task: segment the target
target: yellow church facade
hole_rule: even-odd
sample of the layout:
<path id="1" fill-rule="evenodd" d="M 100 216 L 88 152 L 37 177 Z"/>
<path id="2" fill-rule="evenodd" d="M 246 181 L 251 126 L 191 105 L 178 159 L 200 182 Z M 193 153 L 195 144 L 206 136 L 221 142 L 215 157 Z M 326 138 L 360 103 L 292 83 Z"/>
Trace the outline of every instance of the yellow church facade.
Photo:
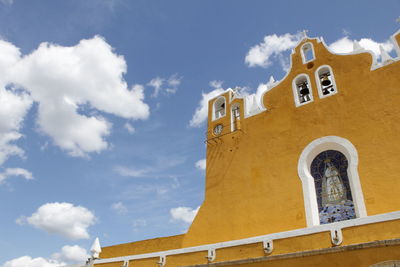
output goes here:
<path id="1" fill-rule="evenodd" d="M 219 96 L 209 101 L 208 114 L 206 186 L 204 201 L 186 234 L 103 247 L 99 258 L 90 260 L 89 265 L 102 267 L 141 266 L 364 266 L 400 266 L 400 38 L 400 30 L 391 37 L 398 56 L 393 59 L 382 50 L 381 61 L 377 61 L 374 55 L 355 44 L 353 52 L 345 55 L 332 54 L 321 39 L 304 37 L 291 54 L 291 68 L 282 80 L 271 85 L 261 98 L 242 96 L 236 91 L 229 89 Z"/>

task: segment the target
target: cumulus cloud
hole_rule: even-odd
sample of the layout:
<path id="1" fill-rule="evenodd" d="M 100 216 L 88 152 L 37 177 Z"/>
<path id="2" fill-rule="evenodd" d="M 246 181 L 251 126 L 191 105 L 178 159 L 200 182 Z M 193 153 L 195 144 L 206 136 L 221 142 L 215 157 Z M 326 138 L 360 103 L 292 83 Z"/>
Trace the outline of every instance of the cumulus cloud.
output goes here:
<path id="1" fill-rule="evenodd" d="M 3 267 L 55 267 L 64 266 L 68 264 L 74 264 L 78 263 L 80 267 L 89 257 L 87 253 L 86 249 L 83 248 L 77 245 L 71 246 L 67 245 L 62 248 L 60 252 L 57 252 L 52 255 L 51 258 L 47 258 L 39 257 L 33 258 L 30 256 L 24 256 L 13 259 L 6 262 L 1 266 Z"/>
<path id="2" fill-rule="evenodd" d="M 88 253 L 87 253 L 86 249 L 83 248 L 77 245 L 72 245 L 74 246 L 65 245 L 67 246 L 62 247 L 61 251 L 53 254 L 51 257 L 53 257 L 51 258 L 60 262 L 75 263 L 81 263 L 86 261 L 89 257 Z"/>
<path id="3" fill-rule="evenodd" d="M 329 45 L 329 47 L 333 52 L 338 53 L 349 53 L 353 52 L 353 50 L 354 42 L 358 42 L 359 45 L 363 48 L 371 51 L 379 58 L 381 53 L 380 52 L 380 46 L 382 46 L 384 50 L 389 53 L 395 48 L 390 40 L 388 40 L 384 42 L 377 42 L 369 38 L 363 38 L 359 40 L 351 40 L 348 36 L 344 36 L 346 37 L 341 38 Z"/>
<path id="4" fill-rule="evenodd" d="M 0 121 L 6 125 L 0 125 L 0 130 L 9 135 L 0 134 L 0 160 L 5 160 L 8 155 L 22 155 L 23 151 L 11 143 L 21 138 L 20 130 L 22 121 L 33 101 L 38 103 L 38 112 L 37 123 L 41 132 L 52 138 L 53 143 L 73 156 L 85 156 L 89 153 L 102 151 L 109 146 L 105 138 L 110 134 L 111 124 L 97 112 L 103 112 L 129 119 L 146 119 L 149 115 L 149 107 L 144 101 L 144 87 L 140 85 L 135 85 L 129 88 L 123 77 L 127 69 L 126 63 L 123 57 L 114 53 L 113 49 L 101 36 L 96 36 L 91 39 L 82 40 L 75 46 L 65 47 L 54 44 L 42 43 L 36 50 L 22 57 L 17 47 L 7 41 L 0 41 L 0 69 L 2 76 L 0 83 L 0 100 L 9 103 L 17 103 L 12 105 L 15 115 L 10 116 L 9 107 L 0 104 Z"/>
<path id="5" fill-rule="evenodd" d="M 111 205 L 111 209 L 118 213 L 119 214 L 126 214 L 128 211 L 127 207 L 121 202 L 116 202 Z"/>
<path id="6" fill-rule="evenodd" d="M 206 159 L 202 159 L 198 161 L 195 163 L 196 168 L 200 170 L 205 170 L 206 168 Z"/>
<path id="7" fill-rule="evenodd" d="M 260 83 L 257 88 L 256 93 L 255 92 L 257 99 L 259 99 L 261 102 L 261 98 L 264 93 L 273 87 L 276 82 L 273 76 L 270 76 L 270 77 L 267 83 Z"/>
<path id="8" fill-rule="evenodd" d="M 202 98 L 199 103 L 198 107 L 197 107 L 193 116 L 189 123 L 190 127 L 199 127 L 207 120 L 208 114 L 208 104 L 209 100 L 210 100 L 221 94 L 225 91 L 223 88 L 216 88 L 214 87 L 215 89 L 207 93 L 202 92 Z M 222 82 L 218 83 L 215 81 L 210 82 L 211 87 L 212 86 L 222 86 Z"/>
<path id="9" fill-rule="evenodd" d="M 0 184 L 6 180 L 8 178 L 14 176 L 19 176 L 27 180 L 29 180 L 33 179 L 33 177 L 32 173 L 22 168 L 6 168 L 5 171 L 0 173 Z"/>
<path id="10" fill-rule="evenodd" d="M 24 156 L 24 151 L 14 143 L 24 136 L 20 132 L 23 125 L 23 120 L 28 111 L 31 107 L 32 103 L 32 99 L 28 93 L 18 89 L 15 85 L 12 84 L 9 78 L 9 74 L 12 67 L 16 65 L 20 56 L 20 52 L 18 48 L 7 42 L 0 40 L 0 121 L 0 166 L 11 156 Z"/>
<path id="11" fill-rule="evenodd" d="M 245 58 L 245 62 L 248 66 L 253 67 L 259 66 L 263 67 L 267 67 L 272 64 L 274 58 L 277 58 L 281 63 L 284 68 L 286 63 L 282 58 L 282 53 L 291 49 L 295 47 L 299 41 L 304 37 L 302 33 L 293 34 L 287 33 L 279 36 L 275 34 L 265 36 L 263 42 L 260 43 L 250 48 Z"/>
<path id="12" fill-rule="evenodd" d="M 29 217 L 20 217 L 17 221 L 18 224 L 22 224 L 27 223 L 39 229 L 41 229 L 51 234 L 57 234 L 73 240 L 80 239 L 85 239 L 89 238 L 88 228 L 95 223 L 96 219 L 94 214 L 86 208 L 81 206 L 75 206 L 70 203 L 62 203 L 56 202 L 54 203 L 47 203 L 38 208 L 38 210 Z"/>
<path id="13" fill-rule="evenodd" d="M 154 90 L 151 96 L 153 98 L 154 98 L 158 97 L 161 92 L 162 92 L 167 95 L 176 93 L 180 84 L 181 84 L 182 77 L 178 77 L 178 74 L 173 74 L 175 75 L 171 75 L 168 79 L 165 79 L 160 77 L 156 77 L 151 80 L 147 85 L 154 88 Z"/>
<path id="14" fill-rule="evenodd" d="M 193 209 L 189 207 L 176 207 L 178 208 L 174 208 L 170 209 L 170 214 L 173 220 L 176 221 L 182 221 L 186 223 L 191 223 L 195 217 L 200 207 L 198 207 L 195 209 Z"/>
<path id="15" fill-rule="evenodd" d="M 33 267 L 59 267 L 60 265 L 64 265 L 64 263 L 61 263 L 55 260 L 42 258 L 42 257 L 33 258 L 29 256 L 21 256 L 23 257 L 16 258 L 6 262 L 1 266 L 4 267 L 28 267 L 26 266 Z"/>

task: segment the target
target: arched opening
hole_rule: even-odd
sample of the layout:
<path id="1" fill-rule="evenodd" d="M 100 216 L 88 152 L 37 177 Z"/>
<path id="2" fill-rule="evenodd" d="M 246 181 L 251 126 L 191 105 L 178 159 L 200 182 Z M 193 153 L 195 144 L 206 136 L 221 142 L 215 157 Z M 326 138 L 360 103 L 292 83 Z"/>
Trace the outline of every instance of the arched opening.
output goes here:
<path id="1" fill-rule="evenodd" d="M 231 112 L 231 130 L 234 131 L 239 130 L 241 128 L 240 121 L 240 106 L 237 102 L 236 104 L 232 105 Z"/>
<path id="2" fill-rule="evenodd" d="M 222 96 L 218 98 L 217 97 L 217 101 L 216 99 L 213 106 L 213 120 L 219 119 L 220 118 L 224 116 L 225 116 L 226 112 L 226 102 L 224 97 Z"/>
<path id="3" fill-rule="evenodd" d="M 306 43 L 301 47 L 301 51 L 303 63 L 304 64 L 314 60 L 315 58 L 314 50 L 313 49 L 313 45 L 310 43 Z"/>
<path id="4" fill-rule="evenodd" d="M 324 65 L 326 66 L 323 66 L 319 67 L 315 73 L 316 75 L 316 79 L 318 87 L 318 91 L 320 98 L 323 98 L 337 93 L 337 89 L 334 77 L 333 72 L 330 66 Z"/>
<path id="5" fill-rule="evenodd" d="M 356 218 L 353 201 L 347 172 L 348 166 L 348 161 L 345 155 L 336 150 L 325 150 L 317 155 L 313 160 L 310 167 L 310 172 L 314 179 L 315 191 L 317 200 L 320 224 L 324 224 Z"/>
<path id="6" fill-rule="evenodd" d="M 298 163 L 298 174 L 302 182 L 304 201 L 307 223 L 308 227 L 326 223 L 320 220 L 320 212 L 324 210 L 324 205 L 330 204 L 337 205 L 334 203 L 346 203 L 346 200 L 352 200 L 354 207 L 354 213 L 356 218 L 364 217 L 367 215 L 361 186 L 358 174 L 358 154 L 356 149 L 351 142 L 343 138 L 335 136 L 327 136 L 315 140 L 305 147 L 300 156 Z M 331 203 L 322 202 L 322 191 L 323 175 L 333 177 L 335 173 L 335 168 L 342 182 L 342 188 L 340 197 L 331 197 Z M 344 178 L 344 168 L 347 169 L 347 178 Z M 321 186 L 317 184 L 315 176 L 319 180 Z M 331 180 L 333 185 L 334 180 L 337 180 L 337 177 Z M 337 163 L 338 160 L 342 160 L 340 164 Z M 336 162 L 329 165 L 328 162 Z M 325 175 L 326 168 L 329 169 Z M 327 177 L 325 177 L 325 184 L 327 181 Z M 319 176 L 315 173 L 319 171 Z M 343 184 L 347 181 L 347 186 Z"/>
<path id="7" fill-rule="evenodd" d="M 299 74 L 293 81 L 293 91 L 295 99 L 295 102 L 296 106 L 300 106 L 309 102 L 313 101 L 312 90 L 309 77 L 305 74 Z"/>

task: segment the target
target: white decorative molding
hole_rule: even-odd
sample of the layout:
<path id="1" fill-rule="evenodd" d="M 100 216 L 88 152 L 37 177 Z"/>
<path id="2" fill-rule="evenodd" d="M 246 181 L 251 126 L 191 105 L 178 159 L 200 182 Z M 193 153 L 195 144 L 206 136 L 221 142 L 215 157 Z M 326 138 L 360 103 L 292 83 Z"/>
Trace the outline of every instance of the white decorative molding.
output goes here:
<path id="1" fill-rule="evenodd" d="M 206 258 L 208 262 L 209 263 L 213 262 L 215 260 L 216 256 L 216 252 L 214 248 L 210 248 L 209 250 L 208 248 L 208 253 L 206 257 Z"/>
<path id="2" fill-rule="evenodd" d="M 313 94 L 313 92 L 309 76 L 306 74 L 299 74 L 293 79 L 292 84 L 293 93 L 295 105 L 297 107 L 304 105 L 305 105 L 314 101 Z M 310 94 L 309 93 L 310 99 L 308 102 L 300 103 L 299 98 L 299 93 L 297 87 L 297 80 L 302 77 L 305 77 L 307 81 Z"/>
<path id="3" fill-rule="evenodd" d="M 315 140 L 305 147 L 299 158 L 298 165 L 298 174 L 302 182 L 304 202 L 306 213 L 306 219 L 308 227 L 319 225 L 319 217 L 317 200 L 315 188 L 314 179 L 310 172 L 310 167 L 313 160 L 319 153 L 328 150 L 335 150 L 340 152 L 345 155 L 348 161 L 348 177 L 354 205 L 357 218 L 365 217 L 367 214 L 357 168 L 358 166 L 358 154 L 356 149 L 351 142 L 343 138 L 335 136 L 327 136 Z"/>
<path id="4" fill-rule="evenodd" d="M 265 240 L 275 240 L 296 237 L 314 234 L 324 232 L 329 232 L 333 229 L 341 229 L 370 224 L 396 220 L 400 220 L 400 211 L 397 211 L 388 213 L 365 217 L 342 221 L 333 223 L 320 225 L 294 230 L 259 236 L 237 240 L 228 241 L 224 242 L 192 247 L 155 252 L 144 254 L 126 256 L 103 259 L 96 259 L 95 264 L 115 262 L 130 260 L 128 261 L 148 258 L 165 257 L 171 255 L 175 255 L 189 253 L 204 251 L 208 251 L 210 249 L 218 249 L 258 243 L 261 243 Z"/>
<path id="5" fill-rule="evenodd" d="M 336 229 L 331 229 L 330 232 L 331 240 L 332 244 L 336 246 L 340 245 L 343 241 L 343 237 L 342 232 L 340 228 Z"/>
<path id="6" fill-rule="evenodd" d="M 271 240 L 264 240 L 263 243 L 263 247 L 265 254 L 269 254 L 272 253 L 273 249 L 273 241 Z"/>
<path id="7" fill-rule="evenodd" d="M 164 267 L 166 264 L 166 257 L 165 255 L 161 255 L 160 254 L 158 263 L 159 267 Z"/>
<path id="8" fill-rule="evenodd" d="M 225 117 L 227 112 L 227 102 L 225 97 L 221 95 L 214 100 L 213 99 L 212 110 L 212 121 Z M 221 102 L 223 99 L 224 107 L 223 114 L 217 116 L 216 109 L 216 105 L 219 104 L 220 100 Z"/>
<path id="9" fill-rule="evenodd" d="M 335 80 L 334 75 L 332 68 L 328 65 L 321 65 L 315 72 L 315 80 L 317 84 L 319 98 L 324 98 L 337 94 L 338 90 Z M 335 91 L 333 92 L 331 92 L 327 95 L 323 95 L 320 77 L 319 73 L 321 69 L 326 68 L 329 70 L 330 74 L 330 79 L 333 85 L 333 87 Z"/>
<path id="10" fill-rule="evenodd" d="M 309 62 L 314 61 L 316 57 L 313 45 L 311 42 L 307 42 L 302 45 L 300 50 L 302 58 L 303 65 Z M 307 50 L 310 49 L 312 54 L 312 58 L 307 60 L 305 53 L 305 50 Z"/>

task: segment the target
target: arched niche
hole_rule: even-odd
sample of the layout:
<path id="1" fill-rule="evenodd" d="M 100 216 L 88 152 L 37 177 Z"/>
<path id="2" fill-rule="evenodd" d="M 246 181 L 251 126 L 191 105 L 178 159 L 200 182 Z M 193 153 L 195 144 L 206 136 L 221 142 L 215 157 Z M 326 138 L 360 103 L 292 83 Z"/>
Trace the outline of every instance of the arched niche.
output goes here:
<path id="1" fill-rule="evenodd" d="M 314 178 L 311 173 L 311 165 L 314 159 L 322 152 L 331 150 L 338 151 L 344 155 L 348 162 L 347 175 L 353 203 L 356 216 L 358 218 L 367 216 L 362 190 L 358 174 L 358 154 L 356 149 L 352 143 L 346 139 L 335 136 L 327 136 L 315 140 L 306 146 L 299 157 L 298 166 L 298 174 L 302 182 L 305 209 L 306 213 L 307 226 L 310 227 L 320 225 L 320 221 L 317 197 Z"/>

